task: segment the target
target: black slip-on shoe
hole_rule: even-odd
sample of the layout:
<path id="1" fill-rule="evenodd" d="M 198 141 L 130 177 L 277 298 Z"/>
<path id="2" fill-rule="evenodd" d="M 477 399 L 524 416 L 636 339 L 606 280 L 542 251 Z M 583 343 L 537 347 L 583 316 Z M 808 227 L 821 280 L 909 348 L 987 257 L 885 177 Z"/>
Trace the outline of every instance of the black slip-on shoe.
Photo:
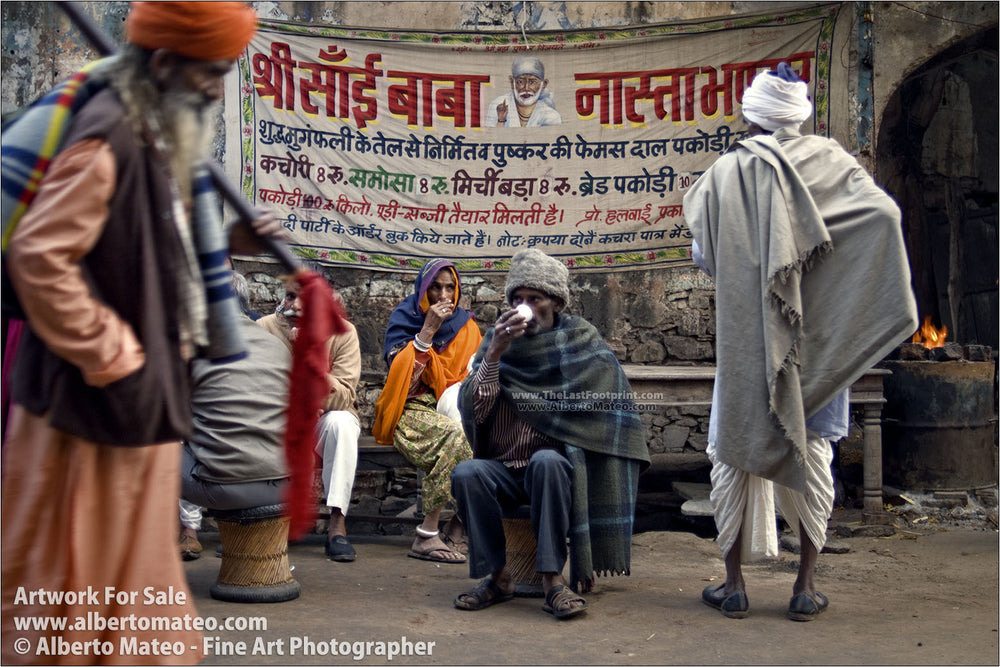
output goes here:
<path id="1" fill-rule="evenodd" d="M 326 542 L 325 553 L 332 560 L 338 562 L 353 562 L 356 558 L 356 552 L 345 536 L 337 535 L 330 539 Z"/>
<path id="2" fill-rule="evenodd" d="M 801 592 L 793 596 L 790 601 L 787 615 L 789 619 L 802 622 L 814 620 L 817 616 L 828 608 L 829 604 L 828 598 L 822 593 L 816 591 L 811 595 L 805 592 Z"/>
<path id="3" fill-rule="evenodd" d="M 702 595 L 702 601 L 706 604 L 717 609 L 725 616 L 729 618 L 740 619 L 749 617 L 749 602 L 745 591 L 740 590 L 727 595 L 725 591 L 725 582 L 717 586 L 709 586 L 704 589 Z"/>

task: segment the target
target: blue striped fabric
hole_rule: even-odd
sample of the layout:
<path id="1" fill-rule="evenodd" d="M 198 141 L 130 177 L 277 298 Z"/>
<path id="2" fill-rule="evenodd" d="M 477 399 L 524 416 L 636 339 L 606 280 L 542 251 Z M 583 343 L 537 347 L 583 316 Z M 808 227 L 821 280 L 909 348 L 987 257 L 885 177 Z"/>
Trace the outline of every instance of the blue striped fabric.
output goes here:
<path id="1" fill-rule="evenodd" d="M 239 303 L 232 286 L 232 273 L 228 266 L 228 244 L 218 214 L 219 206 L 208 170 L 205 166 L 199 166 L 195 172 L 193 187 L 193 234 L 203 281 L 206 288 L 209 344 L 200 354 L 215 363 L 225 363 L 247 357 L 246 345 L 241 330 L 236 324 L 239 313 Z"/>

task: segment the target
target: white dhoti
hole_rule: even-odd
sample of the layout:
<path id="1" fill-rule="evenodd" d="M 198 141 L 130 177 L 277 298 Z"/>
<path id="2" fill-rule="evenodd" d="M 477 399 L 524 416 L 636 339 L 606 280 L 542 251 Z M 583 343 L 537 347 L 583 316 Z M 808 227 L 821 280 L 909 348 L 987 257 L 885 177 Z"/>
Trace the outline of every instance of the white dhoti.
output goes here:
<path id="1" fill-rule="evenodd" d="M 741 561 L 746 562 L 778 555 L 778 547 L 775 505 L 796 534 L 801 523 L 810 542 L 820 551 L 826 543 L 827 524 L 833 508 L 834 497 L 833 478 L 831 468 L 833 453 L 830 440 L 808 432 L 805 462 L 807 485 L 805 494 L 750 474 L 718 461 L 714 445 L 710 445 L 707 452 L 712 463 L 711 479 L 712 485 L 711 497 L 718 534 L 718 543 L 723 556 L 729 553 L 740 535 Z"/>
<path id="2" fill-rule="evenodd" d="M 343 515 L 347 515 L 350 504 L 357 465 L 360 430 L 359 420 L 353 413 L 346 411 L 327 411 L 321 418 L 317 427 L 318 434 L 316 451 L 322 458 L 322 475 L 327 507 L 340 509 Z"/>

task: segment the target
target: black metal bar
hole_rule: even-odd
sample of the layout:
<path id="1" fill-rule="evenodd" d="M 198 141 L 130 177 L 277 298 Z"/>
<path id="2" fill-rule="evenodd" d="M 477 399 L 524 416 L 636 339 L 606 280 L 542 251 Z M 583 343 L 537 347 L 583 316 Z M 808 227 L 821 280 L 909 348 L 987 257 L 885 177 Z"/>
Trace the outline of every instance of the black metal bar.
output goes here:
<path id="1" fill-rule="evenodd" d="M 69 17 L 76 26 L 91 43 L 92 47 L 102 56 L 109 56 L 117 50 L 117 46 L 91 19 L 76 2 L 62 2 L 57 4 Z"/>
<path id="2" fill-rule="evenodd" d="M 59 2 L 55 4 L 62 9 L 98 53 L 102 56 L 109 56 L 117 50 L 117 46 L 76 2 Z M 251 223 L 260 215 L 232 185 L 226 178 L 221 169 L 217 164 L 211 162 L 208 166 L 210 175 L 218 192 L 235 210 L 239 219 L 243 223 L 253 232 Z M 301 263 L 286 244 L 279 240 L 271 237 L 258 236 L 259 241 L 280 261 L 287 271 L 294 274 L 302 267 Z"/>
<path id="3" fill-rule="evenodd" d="M 259 212 L 250 205 L 245 198 L 240 195 L 226 178 L 219 166 L 213 162 L 208 165 L 209 173 L 218 192 L 236 211 L 238 219 L 253 233 L 251 222 L 259 216 Z M 257 235 L 258 240 L 277 258 L 289 273 L 295 273 L 302 268 L 301 262 L 292 252 L 288 245 L 276 238 Z"/>

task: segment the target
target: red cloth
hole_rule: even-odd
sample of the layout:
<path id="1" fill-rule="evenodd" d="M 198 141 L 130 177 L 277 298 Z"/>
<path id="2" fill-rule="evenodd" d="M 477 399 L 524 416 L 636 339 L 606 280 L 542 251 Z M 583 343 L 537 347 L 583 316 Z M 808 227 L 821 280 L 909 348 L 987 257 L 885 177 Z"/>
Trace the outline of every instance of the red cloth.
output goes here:
<path id="1" fill-rule="evenodd" d="M 289 539 L 296 540 L 310 528 L 315 516 L 316 499 L 313 494 L 313 472 L 315 465 L 316 424 L 330 390 L 326 376 L 330 365 L 326 343 L 333 334 L 344 333 L 347 329 L 344 309 L 323 276 L 311 271 L 300 271 L 296 276 L 303 306 L 298 325 L 298 333 L 293 345 L 293 357 L 290 380 L 285 447 L 290 479 L 285 495 L 290 524 Z"/>

